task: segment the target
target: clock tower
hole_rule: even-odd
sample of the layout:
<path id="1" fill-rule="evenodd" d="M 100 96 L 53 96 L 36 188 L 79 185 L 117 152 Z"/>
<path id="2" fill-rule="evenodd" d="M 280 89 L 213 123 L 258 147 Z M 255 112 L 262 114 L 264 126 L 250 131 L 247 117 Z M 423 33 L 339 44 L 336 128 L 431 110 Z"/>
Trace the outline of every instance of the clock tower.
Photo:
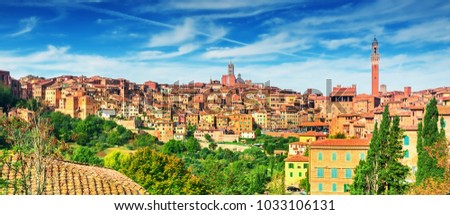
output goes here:
<path id="1" fill-rule="evenodd" d="M 372 43 L 372 51 L 371 55 L 372 71 L 372 96 L 374 96 L 378 97 L 379 95 L 379 61 L 380 59 L 378 47 L 378 42 L 376 38 L 374 36 L 374 39 Z"/>

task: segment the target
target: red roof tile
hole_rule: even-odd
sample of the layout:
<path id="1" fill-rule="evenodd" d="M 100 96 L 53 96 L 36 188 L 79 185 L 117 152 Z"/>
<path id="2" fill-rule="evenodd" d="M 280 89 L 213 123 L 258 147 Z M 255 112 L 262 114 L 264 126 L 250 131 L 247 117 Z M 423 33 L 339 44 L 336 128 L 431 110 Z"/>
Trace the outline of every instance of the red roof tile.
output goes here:
<path id="1" fill-rule="evenodd" d="M 295 156 L 291 156 L 285 159 L 285 162 L 308 162 L 309 158 L 308 160 L 308 157 L 300 155 L 293 155 Z"/>
<path id="2" fill-rule="evenodd" d="M 313 142 L 311 144 L 312 148 L 314 146 L 369 146 L 370 142 L 370 140 L 368 139 L 329 139 L 325 140 L 321 140 Z"/>

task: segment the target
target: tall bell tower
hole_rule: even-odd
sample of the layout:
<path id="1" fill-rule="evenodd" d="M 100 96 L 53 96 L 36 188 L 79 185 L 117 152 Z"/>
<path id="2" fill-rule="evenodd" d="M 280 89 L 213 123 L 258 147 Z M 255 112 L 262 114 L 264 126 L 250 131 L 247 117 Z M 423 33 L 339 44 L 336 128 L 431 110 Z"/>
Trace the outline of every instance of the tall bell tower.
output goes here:
<path id="1" fill-rule="evenodd" d="M 372 69 L 372 96 L 379 96 L 379 61 L 380 59 L 378 47 L 378 42 L 376 38 L 374 36 L 374 39 L 372 43 L 372 51 L 371 55 Z"/>

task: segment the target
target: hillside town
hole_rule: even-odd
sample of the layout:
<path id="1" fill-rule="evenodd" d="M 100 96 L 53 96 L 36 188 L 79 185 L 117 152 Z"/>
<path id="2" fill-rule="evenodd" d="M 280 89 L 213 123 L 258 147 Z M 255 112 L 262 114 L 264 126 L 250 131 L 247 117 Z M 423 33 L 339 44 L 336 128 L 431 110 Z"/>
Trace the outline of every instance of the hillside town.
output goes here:
<path id="1" fill-rule="evenodd" d="M 353 179 L 354 170 L 360 160 L 365 160 L 376 122 L 380 123 L 384 107 L 388 106 L 391 117 L 400 116 L 400 128 L 404 130 L 403 144 L 404 156 L 401 162 L 411 169 L 406 181 L 414 183 L 418 157 L 416 147 L 418 126 L 424 117 L 426 104 L 434 97 L 438 103 L 439 118 L 443 117 L 445 123 L 450 122 L 450 87 L 442 87 L 431 89 L 415 89 L 411 86 L 404 86 L 404 91 L 391 91 L 383 82 L 383 70 L 379 68 L 378 42 L 375 37 L 372 43 L 371 61 L 372 65 L 370 78 L 372 83 L 370 95 L 358 93 L 358 85 L 347 86 L 335 85 L 328 94 L 310 88 L 304 93 L 283 89 L 264 83 L 255 83 L 244 75 L 234 73 L 239 70 L 231 61 L 224 69 L 224 74 L 218 80 L 212 79 L 207 83 L 193 82 L 186 84 L 171 84 L 159 83 L 155 80 L 149 80 L 142 83 L 134 83 L 129 80 L 95 76 L 91 77 L 66 75 L 52 78 L 45 78 L 30 75 L 19 79 L 12 78 L 14 71 L 0 71 L 0 83 L 10 88 L 13 95 L 25 99 L 35 99 L 53 111 L 69 115 L 73 118 L 84 119 L 91 115 L 113 120 L 134 132 L 144 131 L 164 142 L 171 140 L 185 140 L 188 126 L 195 126 L 194 138 L 204 143 L 209 137 L 215 142 L 239 143 L 245 146 L 246 140 L 255 139 L 259 133 L 276 137 L 296 137 L 300 141 L 290 143 L 288 151 L 277 150 L 275 153 L 287 155 L 285 162 L 285 186 L 295 186 L 308 175 L 312 194 L 346 194 Z M 34 114 L 30 109 L 12 108 L 7 113 L 0 109 L 0 114 L 30 120 Z M 450 140 L 450 126 L 445 126 L 446 136 Z M 337 135 L 344 135 L 344 139 L 329 138 Z"/>

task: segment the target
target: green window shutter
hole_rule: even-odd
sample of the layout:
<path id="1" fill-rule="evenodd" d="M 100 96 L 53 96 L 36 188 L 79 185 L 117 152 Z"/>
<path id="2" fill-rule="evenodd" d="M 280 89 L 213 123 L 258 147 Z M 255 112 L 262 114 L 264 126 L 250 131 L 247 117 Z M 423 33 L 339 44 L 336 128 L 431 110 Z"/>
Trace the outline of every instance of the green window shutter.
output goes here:
<path id="1" fill-rule="evenodd" d="M 318 155 L 318 160 L 321 161 L 322 159 L 322 155 L 323 157 L 322 152 L 319 152 Z"/>
<path id="2" fill-rule="evenodd" d="M 351 160 L 351 156 L 350 152 L 347 152 L 346 155 L 346 161 L 350 161 Z"/>
<path id="3" fill-rule="evenodd" d="M 405 136 L 404 139 L 404 144 L 405 146 L 409 146 L 409 136 Z"/>
<path id="4" fill-rule="evenodd" d="M 294 164 L 293 163 L 289 163 L 288 168 L 293 169 L 294 168 Z"/>
<path id="5" fill-rule="evenodd" d="M 299 172 L 298 176 L 299 174 L 299 177 L 302 177 L 302 172 Z"/>
<path id="6" fill-rule="evenodd" d="M 360 160 L 365 160 L 365 154 L 364 153 L 360 153 Z"/>
<path id="7" fill-rule="evenodd" d="M 352 169 L 345 169 L 345 178 L 352 178 Z"/>
<path id="8" fill-rule="evenodd" d="M 337 156 L 336 152 L 333 152 L 332 155 L 332 161 L 336 161 L 337 160 Z"/>
<path id="9" fill-rule="evenodd" d="M 324 169 L 322 168 L 318 168 L 317 171 L 317 177 L 319 178 L 323 178 L 324 176 Z"/>
<path id="10" fill-rule="evenodd" d="M 290 172 L 290 177 L 293 177 L 293 172 Z"/>
<path id="11" fill-rule="evenodd" d="M 323 191 L 323 185 L 324 184 L 320 183 L 318 185 L 318 191 L 321 192 Z"/>
<path id="12" fill-rule="evenodd" d="M 332 185 L 332 191 L 335 192 L 337 191 L 337 185 L 338 184 L 334 183 Z"/>
<path id="13" fill-rule="evenodd" d="M 338 176 L 338 170 L 336 168 L 332 168 L 331 173 L 331 177 L 333 178 L 337 178 Z"/>
<path id="14" fill-rule="evenodd" d="M 303 166 L 303 168 L 306 168 L 304 169 L 308 168 L 308 164 L 306 162 Z"/>
<path id="15" fill-rule="evenodd" d="M 405 150 L 404 153 L 404 158 L 409 158 L 409 150 Z"/>

